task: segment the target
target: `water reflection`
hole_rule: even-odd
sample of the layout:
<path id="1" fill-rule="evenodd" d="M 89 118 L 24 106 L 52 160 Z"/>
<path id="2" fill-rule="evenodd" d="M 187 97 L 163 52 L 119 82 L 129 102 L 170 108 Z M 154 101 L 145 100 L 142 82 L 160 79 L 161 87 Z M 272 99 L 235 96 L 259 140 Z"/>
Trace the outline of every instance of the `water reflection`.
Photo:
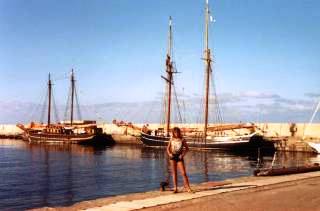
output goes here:
<path id="1" fill-rule="evenodd" d="M 97 148 L 89 146 L 71 145 L 47 145 L 31 144 L 18 140 L 0 140 L 0 208 L 22 209 L 45 206 L 69 205 L 79 201 L 127 193 L 158 189 L 160 182 L 169 179 L 170 171 L 169 164 L 166 154 L 165 149 L 136 146 L 117 145 L 110 148 Z M 257 164 L 258 154 L 234 154 L 222 151 L 190 151 L 186 157 L 186 167 L 192 183 L 238 177 L 251 175 Z M 275 157 L 275 164 L 281 166 L 292 166 L 320 162 L 320 157 L 313 154 L 295 153 L 277 153 Z M 266 167 L 270 166 L 273 159 L 273 155 L 262 155 L 262 165 Z"/>

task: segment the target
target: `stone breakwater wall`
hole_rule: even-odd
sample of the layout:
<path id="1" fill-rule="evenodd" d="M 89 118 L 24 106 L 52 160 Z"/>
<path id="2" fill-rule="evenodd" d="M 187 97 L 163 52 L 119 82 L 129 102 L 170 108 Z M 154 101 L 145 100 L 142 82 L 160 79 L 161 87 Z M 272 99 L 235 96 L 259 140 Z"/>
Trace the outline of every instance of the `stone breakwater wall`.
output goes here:
<path id="1" fill-rule="evenodd" d="M 299 138 L 305 137 L 306 139 L 311 138 L 316 138 L 314 139 L 320 138 L 320 123 L 314 123 L 309 125 L 308 123 L 295 123 L 297 124 L 289 123 L 256 123 L 256 124 L 260 129 L 264 131 L 263 135 L 267 137 L 289 137 L 293 136 Z"/>
<path id="2" fill-rule="evenodd" d="M 305 123 L 299 123 L 295 124 L 291 123 L 267 123 L 263 124 L 257 124 L 259 128 L 263 131 L 262 133 L 267 140 L 271 140 L 275 141 L 275 146 L 278 151 L 301 152 L 314 152 L 314 150 L 308 145 L 308 141 L 316 142 L 320 142 L 320 124 L 318 123 L 311 124 Z"/>
<path id="3" fill-rule="evenodd" d="M 14 125 L 10 124 L 0 124 L 0 135 L 20 135 L 23 131 Z"/>
<path id="4" fill-rule="evenodd" d="M 320 142 L 320 123 L 309 124 L 305 123 L 299 123 L 295 124 L 289 123 L 255 123 L 258 128 L 257 132 L 265 137 L 265 139 L 275 141 L 277 150 L 284 151 L 307 152 L 311 152 L 313 151 L 309 146 L 306 141 Z M 134 130 L 128 127 L 119 127 L 113 124 L 98 124 L 99 127 L 102 127 L 104 132 L 111 135 L 117 143 L 134 144 L 141 144 L 138 138 L 139 134 L 140 134 L 139 130 Z M 22 131 L 14 125 L 2 124 L 4 125 L 0 125 L 0 138 L 19 138 L 19 135 L 21 135 Z M 172 127 L 176 126 L 180 127 L 197 128 L 201 129 L 204 126 L 201 124 L 172 124 Z M 162 126 L 158 124 L 148 124 L 148 128 L 152 130 L 157 129 Z M 142 128 L 144 124 L 133 124 L 136 126 Z M 247 129 L 243 129 L 243 133 L 248 133 Z"/>
<path id="5" fill-rule="evenodd" d="M 20 139 L 21 137 L 21 135 L 23 131 L 15 126 L 16 125 L 11 125 L 5 124 L 7 125 L 2 124 L 4 125 L 0 125 L 0 138 L 7 138 Z"/>
<path id="6" fill-rule="evenodd" d="M 320 123 L 309 124 L 305 123 L 299 123 L 295 124 L 289 123 L 254 123 L 258 128 L 257 132 L 261 135 L 263 135 L 265 139 L 275 141 L 275 145 L 277 150 L 281 151 L 304 152 L 313 152 L 313 149 L 309 147 L 306 141 L 310 140 L 320 142 Z M 101 125 L 106 133 L 113 134 L 112 135 L 117 143 L 134 143 L 138 144 L 140 143 L 138 139 L 132 136 L 133 135 L 139 136 L 139 131 L 124 127 L 117 127 L 116 125 L 108 124 L 103 124 Z M 201 129 L 204 126 L 200 124 L 172 124 L 172 127 L 176 126 L 180 127 L 197 128 Z M 159 128 L 161 126 L 158 124 L 148 124 L 148 128 L 152 130 Z M 134 124 L 140 128 L 145 124 Z M 240 133 L 248 133 L 248 130 L 244 129 Z"/>
<path id="7" fill-rule="evenodd" d="M 299 138 L 305 137 L 306 138 L 311 138 L 315 139 L 320 138 L 320 123 L 315 123 L 308 125 L 308 123 L 297 123 L 294 125 L 291 123 L 255 123 L 258 128 L 257 132 L 266 137 L 291 137 L 291 136 Z M 137 132 L 130 128 L 122 127 L 118 127 L 113 124 L 99 124 L 103 128 L 104 132 L 111 134 L 125 134 L 123 133 L 137 134 Z M 203 124 L 173 124 L 170 126 L 175 127 L 173 126 L 192 128 L 199 128 L 199 129 L 203 128 Z M 148 124 L 148 128 L 152 130 L 159 128 L 161 126 L 158 124 Z M 141 128 L 144 124 L 133 124 Z"/>
<path id="8" fill-rule="evenodd" d="M 296 123 L 294 127 L 292 127 L 292 123 L 255 123 L 259 128 L 258 132 L 266 137 L 287 137 L 294 136 L 292 137 L 302 138 L 303 136 L 308 139 L 309 138 L 317 139 L 320 138 L 320 123 L 315 123 L 308 125 L 308 123 Z M 110 134 L 122 134 L 127 133 L 135 135 L 138 135 L 138 131 L 136 131 L 130 128 L 123 127 L 119 127 L 113 124 L 106 123 L 104 124 L 98 124 L 99 127 L 102 127 L 104 132 Z M 22 130 L 11 124 L 0 124 L 0 135 L 18 135 L 22 133 Z M 204 126 L 201 124 L 172 124 L 172 127 L 176 126 L 180 127 L 197 128 L 201 129 Z M 148 129 L 156 129 L 161 126 L 158 124 L 148 124 Z M 141 128 L 144 124 L 133 124 Z M 292 131 L 296 131 L 293 134 Z"/>

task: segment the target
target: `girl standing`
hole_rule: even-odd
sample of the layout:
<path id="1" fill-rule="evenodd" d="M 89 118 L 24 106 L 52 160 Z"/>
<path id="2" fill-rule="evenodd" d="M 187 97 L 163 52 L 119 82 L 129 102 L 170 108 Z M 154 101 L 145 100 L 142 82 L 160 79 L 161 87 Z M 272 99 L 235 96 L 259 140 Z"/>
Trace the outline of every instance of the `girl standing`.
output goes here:
<path id="1" fill-rule="evenodd" d="M 184 157 L 188 151 L 189 150 L 188 146 L 186 142 L 182 137 L 180 128 L 174 126 L 173 131 L 173 137 L 171 138 L 167 147 L 167 152 L 169 156 L 170 160 L 170 163 L 172 171 L 174 189 L 174 193 L 177 193 L 178 191 L 177 187 L 178 183 L 177 178 L 177 167 L 183 177 L 184 185 L 188 192 L 192 192 L 191 188 L 190 187 L 188 177 L 186 173 L 184 162 Z"/>

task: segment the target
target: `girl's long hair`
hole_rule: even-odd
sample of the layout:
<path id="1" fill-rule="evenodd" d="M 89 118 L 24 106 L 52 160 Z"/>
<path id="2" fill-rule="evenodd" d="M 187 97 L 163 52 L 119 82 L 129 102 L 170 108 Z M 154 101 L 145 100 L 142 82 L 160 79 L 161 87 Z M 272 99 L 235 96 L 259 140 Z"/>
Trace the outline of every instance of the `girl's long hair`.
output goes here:
<path id="1" fill-rule="evenodd" d="M 173 138 L 183 139 L 182 138 L 181 132 L 180 128 L 176 127 L 174 127 L 173 130 Z"/>

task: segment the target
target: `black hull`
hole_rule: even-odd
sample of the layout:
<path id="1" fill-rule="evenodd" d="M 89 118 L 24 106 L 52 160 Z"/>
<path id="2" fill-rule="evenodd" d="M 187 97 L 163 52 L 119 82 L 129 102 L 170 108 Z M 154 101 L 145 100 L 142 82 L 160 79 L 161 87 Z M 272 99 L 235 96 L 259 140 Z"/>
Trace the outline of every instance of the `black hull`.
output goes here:
<path id="1" fill-rule="evenodd" d="M 238 141 L 227 141 L 225 142 L 221 141 L 217 142 L 209 141 L 206 142 L 193 139 L 186 139 L 187 143 L 190 148 L 203 149 L 217 149 L 237 151 L 255 151 L 259 148 L 265 151 L 275 151 L 274 145 L 272 142 L 263 140 L 264 139 L 260 136 L 254 136 L 249 139 L 246 139 Z M 170 138 L 169 137 L 165 137 L 150 135 L 143 133 L 141 133 L 141 141 L 142 141 L 144 145 L 154 147 L 160 147 L 167 146 L 168 143 Z"/>
<path id="2" fill-rule="evenodd" d="M 168 137 L 160 136 L 156 136 L 150 135 L 143 133 L 141 133 L 141 141 L 142 141 L 144 145 L 149 146 L 159 147 L 163 146 L 167 146 L 169 142 L 170 138 Z"/>

